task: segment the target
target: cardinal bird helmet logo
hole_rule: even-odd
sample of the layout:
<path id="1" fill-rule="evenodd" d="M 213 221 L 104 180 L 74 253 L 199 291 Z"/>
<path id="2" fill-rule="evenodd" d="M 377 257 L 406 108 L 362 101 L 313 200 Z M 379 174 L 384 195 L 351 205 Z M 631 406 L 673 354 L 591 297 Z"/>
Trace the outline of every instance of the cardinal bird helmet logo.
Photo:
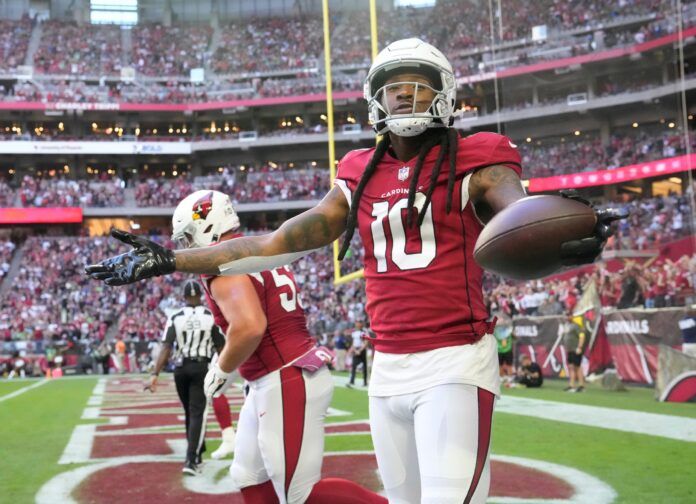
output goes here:
<path id="1" fill-rule="evenodd" d="M 213 192 L 209 192 L 194 203 L 193 208 L 193 220 L 198 220 L 200 219 L 205 220 L 212 209 Z"/>

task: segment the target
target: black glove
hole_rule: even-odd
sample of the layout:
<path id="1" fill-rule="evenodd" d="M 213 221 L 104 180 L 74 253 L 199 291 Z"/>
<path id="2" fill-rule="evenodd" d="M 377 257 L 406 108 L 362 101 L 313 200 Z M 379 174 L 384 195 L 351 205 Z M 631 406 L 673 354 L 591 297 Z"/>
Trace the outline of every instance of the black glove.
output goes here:
<path id="1" fill-rule="evenodd" d="M 130 251 L 103 261 L 97 264 L 87 266 L 84 271 L 94 279 L 104 281 L 107 285 L 114 286 L 128 284 L 155 276 L 165 275 L 175 271 L 175 259 L 174 252 L 148 239 L 117 229 L 111 229 L 111 236 L 132 247 Z"/>
<path id="2" fill-rule="evenodd" d="M 627 210 L 610 208 L 612 209 L 597 210 L 591 205 L 589 201 L 579 196 L 576 190 L 565 190 L 559 192 L 562 197 L 574 200 L 592 207 L 595 212 L 597 218 L 597 222 L 592 235 L 586 238 L 566 242 L 561 245 L 561 261 L 564 266 L 575 266 L 592 263 L 597 259 L 602 252 L 607 240 L 613 233 L 610 224 L 614 221 L 627 218 L 629 214 Z"/>

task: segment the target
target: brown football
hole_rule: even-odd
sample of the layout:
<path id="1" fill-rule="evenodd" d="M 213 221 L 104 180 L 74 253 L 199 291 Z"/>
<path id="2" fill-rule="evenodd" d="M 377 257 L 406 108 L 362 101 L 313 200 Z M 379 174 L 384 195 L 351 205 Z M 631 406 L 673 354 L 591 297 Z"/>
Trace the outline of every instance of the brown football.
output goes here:
<path id="1" fill-rule="evenodd" d="M 474 254 L 475 260 L 485 269 L 509 278 L 523 280 L 539 278 L 549 275 L 561 268 L 560 249 L 562 243 L 591 236 L 596 223 L 595 212 L 587 205 L 570 199 L 549 195 L 541 195 L 528 197 L 515 202 L 494 216 L 483 229 L 475 245 Z"/>

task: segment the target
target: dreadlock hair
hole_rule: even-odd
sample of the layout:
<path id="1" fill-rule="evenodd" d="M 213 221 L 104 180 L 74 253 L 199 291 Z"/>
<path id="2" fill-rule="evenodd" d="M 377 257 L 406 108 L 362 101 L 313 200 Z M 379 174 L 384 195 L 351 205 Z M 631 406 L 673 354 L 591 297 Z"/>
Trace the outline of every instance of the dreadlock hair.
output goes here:
<path id="1" fill-rule="evenodd" d="M 426 199 L 422 209 L 418 214 L 418 225 L 421 225 L 428 209 L 446 153 L 449 158 L 449 166 L 446 210 L 448 214 L 451 210 L 456 173 L 456 163 L 459 134 L 455 128 L 448 127 L 444 129 L 432 130 L 425 134 L 426 138 L 420 149 L 409 188 L 407 211 L 407 227 L 413 227 L 413 213 L 419 178 L 425 158 L 433 147 L 440 145 L 440 151 L 436 160 L 430 179 L 430 184 L 425 194 Z M 356 227 L 360 199 L 369 180 L 391 144 L 390 136 L 386 134 L 378 144 L 353 194 L 343 242 L 338 255 L 339 260 L 343 259 L 348 249 Z"/>

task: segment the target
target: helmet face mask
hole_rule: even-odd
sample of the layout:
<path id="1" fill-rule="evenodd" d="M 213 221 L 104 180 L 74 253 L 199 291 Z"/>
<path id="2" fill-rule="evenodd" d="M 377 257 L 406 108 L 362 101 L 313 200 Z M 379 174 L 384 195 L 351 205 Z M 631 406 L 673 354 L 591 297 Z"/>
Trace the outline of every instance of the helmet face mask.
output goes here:
<path id="1" fill-rule="evenodd" d="M 207 246 L 218 242 L 224 233 L 238 229 L 240 225 L 239 219 L 233 207 L 229 196 L 218 191 L 206 190 L 201 190 L 193 193 L 182 200 L 176 208 L 172 220 L 172 240 L 181 248 L 194 248 Z"/>
<path id="2" fill-rule="evenodd" d="M 429 128 L 448 127 L 453 123 L 456 94 L 456 83 L 451 65 L 443 54 L 436 48 L 418 39 L 413 38 L 396 41 L 381 51 L 375 59 L 368 73 L 364 87 L 364 96 L 367 101 L 370 121 L 376 133 L 383 134 L 389 131 L 399 136 L 415 136 Z M 411 113 L 391 114 L 384 105 L 382 98 L 387 88 L 398 83 L 392 82 L 388 84 L 390 76 L 416 74 L 427 78 L 431 85 L 416 81 L 407 83 L 421 88 L 425 86 L 436 94 L 429 106 L 424 112 L 415 112 L 416 102 Z"/>
<path id="3" fill-rule="evenodd" d="M 374 95 L 374 104 L 369 104 L 377 109 L 380 119 L 373 122 L 373 126 L 380 129 L 387 129 L 400 136 L 415 136 L 423 132 L 429 127 L 443 127 L 448 118 L 445 107 L 444 111 L 442 105 L 446 100 L 446 96 L 442 90 L 438 90 L 430 85 L 421 82 L 408 80 L 387 83 L 379 88 Z M 385 96 L 390 92 L 404 86 L 408 86 L 414 90 L 410 93 L 413 97 L 410 110 L 407 109 L 403 111 L 396 110 L 400 104 L 396 103 L 393 110 Z M 426 103 L 418 97 L 424 90 L 429 90 L 433 96 L 423 111 L 419 111 Z"/>

